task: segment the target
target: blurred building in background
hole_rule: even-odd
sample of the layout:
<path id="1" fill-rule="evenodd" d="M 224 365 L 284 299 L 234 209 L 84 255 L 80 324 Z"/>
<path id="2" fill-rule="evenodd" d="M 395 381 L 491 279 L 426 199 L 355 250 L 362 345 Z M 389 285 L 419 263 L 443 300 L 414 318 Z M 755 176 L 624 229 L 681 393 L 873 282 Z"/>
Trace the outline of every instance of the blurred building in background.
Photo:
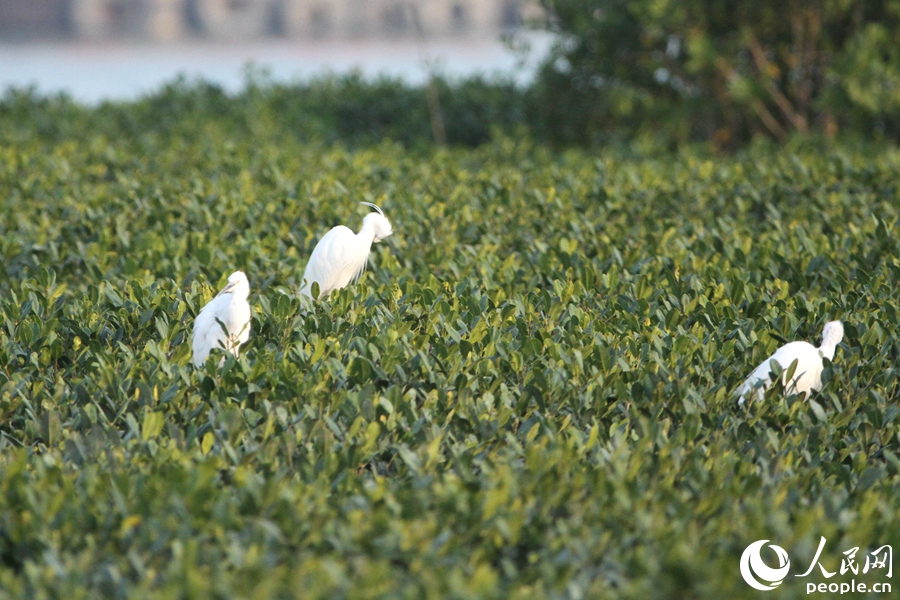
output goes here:
<path id="1" fill-rule="evenodd" d="M 526 0 L 15 0 L 0 0 L 0 36 L 6 39 L 29 39 L 50 37 L 84 39 L 112 39 L 133 38 L 164 41 L 196 37 L 229 40 L 273 37 L 294 38 L 346 38 L 416 36 L 420 30 L 426 36 L 486 35 L 517 27 L 537 10 L 536 3 Z"/>

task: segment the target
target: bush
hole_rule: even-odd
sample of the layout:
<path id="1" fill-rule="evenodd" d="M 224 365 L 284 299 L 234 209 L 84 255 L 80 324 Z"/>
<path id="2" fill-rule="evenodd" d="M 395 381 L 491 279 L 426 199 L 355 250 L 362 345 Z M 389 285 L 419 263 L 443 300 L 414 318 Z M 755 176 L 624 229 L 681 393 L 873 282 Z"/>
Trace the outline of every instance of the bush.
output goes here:
<path id="1" fill-rule="evenodd" d="M 255 598 L 756 597 L 739 577 L 738 562 L 746 545 L 763 538 L 785 547 L 799 566 L 810 562 L 821 535 L 829 540 L 820 561 L 835 572 L 848 548 L 900 544 L 898 433 L 898 170 L 900 154 L 892 150 L 781 150 L 760 146 L 726 159 L 629 157 L 613 152 L 557 154 L 503 138 L 475 149 L 406 149 L 395 142 L 357 149 L 304 142 L 295 132 L 275 131 L 256 108 L 282 101 L 257 91 L 236 102 L 201 86 L 181 98 L 173 89 L 140 105 L 85 110 L 58 99 L 29 109 L 29 101 L 7 102 L 3 119 L 22 118 L 0 145 L 0 505 L 0 597 Z M 336 223 L 359 226 L 363 199 L 380 202 L 397 233 L 373 248 L 371 267 L 358 283 L 309 309 L 294 294 L 316 238 Z M 843 318 L 847 332 L 821 392 L 806 402 L 773 388 L 766 401 L 739 410 L 731 392 L 783 339 L 817 339 L 825 320 Z M 252 280 L 253 332 L 239 359 L 192 369 L 188 341 L 193 317 L 236 267 Z M 777 592 L 788 599 L 804 596 L 802 581 L 791 577 Z M 149 120 L 151 102 L 173 106 L 170 119 Z M 45 110 L 72 117 L 57 123 Z"/>
<path id="2" fill-rule="evenodd" d="M 275 139 L 293 139 L 322 144 L 340 142 L 352 146 L 377 145 L 387 138 L 410 147 L 432 146 L 435 142 L 425 89 L 386 77 L 367 81 L 359 73 L 342 76 L 328 76 L 302 83 L 284 84 L 270 81 L 263 72 L 250 71 L 244 91 L 228 96 L 220 86 L 201 80 L 178 79 L 135 102 L 109 102 L 93 108 L 78 105 L 65 96 L 41 97 L 32 90 L 8 90 L 0 104 L 1 139 L 14 140 L 38 132 L 44 141 L 76 140 L 95 134 L 145 141 L 153 136 L 189 138 L 201 138 L 215 132 L 232 136 L 256 136 Z M 438 78 L 434 81 L 448 145 L 476 146 L 490 141 L 495 134 L 508 135 L 528 128 L 525 92 L 510 82 L 490 81 L 478 77 L 455 81 Z"/>

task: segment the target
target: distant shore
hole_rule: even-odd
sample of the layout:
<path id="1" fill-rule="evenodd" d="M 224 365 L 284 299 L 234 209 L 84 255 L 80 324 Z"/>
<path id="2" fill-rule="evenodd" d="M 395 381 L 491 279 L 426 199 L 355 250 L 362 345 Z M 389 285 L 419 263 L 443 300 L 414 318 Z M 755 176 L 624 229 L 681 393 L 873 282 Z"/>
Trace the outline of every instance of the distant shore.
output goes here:
<path id="1" fill-rule="evenodd" d="M 417 83 L 425 81 L 429 67 L 446 76 L 499 75 L 526 81 L 531 78 L 538 58 L 546 53 L 552 39 L 545 34 L 527 33 L 516 38 L 530 44 L 531 50 L 524 61 L 500 39 L 447 38 L 430 40 L 421 45 L 412 39 L 383 40 L 369 39 L 350 40 L 262 41 L 235 43 L 208 41 L 184 41 L 162 44 L 129 41 L 101 42 L 78 41 L 0 44 L 0 88 L 35 86 L 39 92 L 46 94 L 65 92 L 78 101 L 93 104 L 106 100 L 129 100 L 151 92 L 180 75 L 190 78 L 200 78 L 217 83 L 229 92 L 236 92 L 245 86 L 248 66 L 264 70 L 272 80 L 285 82 L 309 78 L 330 72 L 344 73 L 357 69 L 367 77 L 386 75 Z"/>

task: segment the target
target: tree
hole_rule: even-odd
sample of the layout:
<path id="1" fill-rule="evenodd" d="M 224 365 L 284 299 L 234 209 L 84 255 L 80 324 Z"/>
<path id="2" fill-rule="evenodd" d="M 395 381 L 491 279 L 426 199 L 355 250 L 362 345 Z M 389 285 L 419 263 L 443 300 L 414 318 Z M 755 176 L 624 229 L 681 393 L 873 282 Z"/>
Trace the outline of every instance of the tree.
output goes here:
<path id="1" fill-rule="evenodd" d="M 579 133 L 582 142 L 617 129 L 632 134 L 640 130 L 662 131 L 675 141 L 705 139 L 727 148 L 760 135 L 783 141 L 794 133 L 835 135 L 841 128 L 879 129 L 896 136 L 900 99 L 900 0 L 541 0 L 548 15 L 547 27 L 560 35 L 553 52 L 541 70 L 536 89 L 542 100 L 552 103 L 566 100 L 569 114 L 577 114 L 588 128 Z"/>

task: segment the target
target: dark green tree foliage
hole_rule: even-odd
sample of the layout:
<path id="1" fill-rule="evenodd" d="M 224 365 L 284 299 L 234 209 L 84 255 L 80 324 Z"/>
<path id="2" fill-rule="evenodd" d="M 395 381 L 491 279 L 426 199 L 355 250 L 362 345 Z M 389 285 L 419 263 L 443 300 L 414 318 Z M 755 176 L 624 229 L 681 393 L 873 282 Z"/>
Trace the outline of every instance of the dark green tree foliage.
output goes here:
<path id="1" fill-rule="evenodd" d="M 17 139 L 40 132 L 44 141 L 78 138 L 86 131 L 115 137 L 178 136 L 185 140 L 220 133 L 237 136 L 252 135 L 321 143 L 341 142 L 351 146 L 373 145 L 389 139 L 413 148 L 434 144 L 425 89 L 386 77 L 368 81 L 359 74 L 321 77 L 308 82 L 285 84 L 271 81 L 262 73 L 250 71 L 244 91 L 230 96 L 219 86 L 210 82 L 179 79 L 136 101 L 127 103 L 106 103 L 94 108 L 82 107 L 65 96 L 43 97 L 31 90 L 7 90 L 0 102 L 0 138 Z M 526 93 L 511 82 L 473 78 L 454 81 L 439 78 L 435 81 L 449 145 L 475 146 L 489 141 L 498 132 L 510 134 L 527 126 Z"/>
<path id="2" fill-rule="evenodd" d="M 550 15 L 549 28 L 562 36 L 541 72 L 533 93 L 542 99 L 533 104 L 546 112 L 534 123 L 558 130 L 560 141 L 587 144 L 617 135 L 649 134 L 666 136 L 670 141 L 709 140 L 728 148 L 761 134 L 784 142 L 792 133 L 833 135 L 847 129 L 867 136 L 873 131 L 894 138 L 900 133 L 900 4 L 894 0 L 863 1 L 745 0 L 543 0 Z"/>

